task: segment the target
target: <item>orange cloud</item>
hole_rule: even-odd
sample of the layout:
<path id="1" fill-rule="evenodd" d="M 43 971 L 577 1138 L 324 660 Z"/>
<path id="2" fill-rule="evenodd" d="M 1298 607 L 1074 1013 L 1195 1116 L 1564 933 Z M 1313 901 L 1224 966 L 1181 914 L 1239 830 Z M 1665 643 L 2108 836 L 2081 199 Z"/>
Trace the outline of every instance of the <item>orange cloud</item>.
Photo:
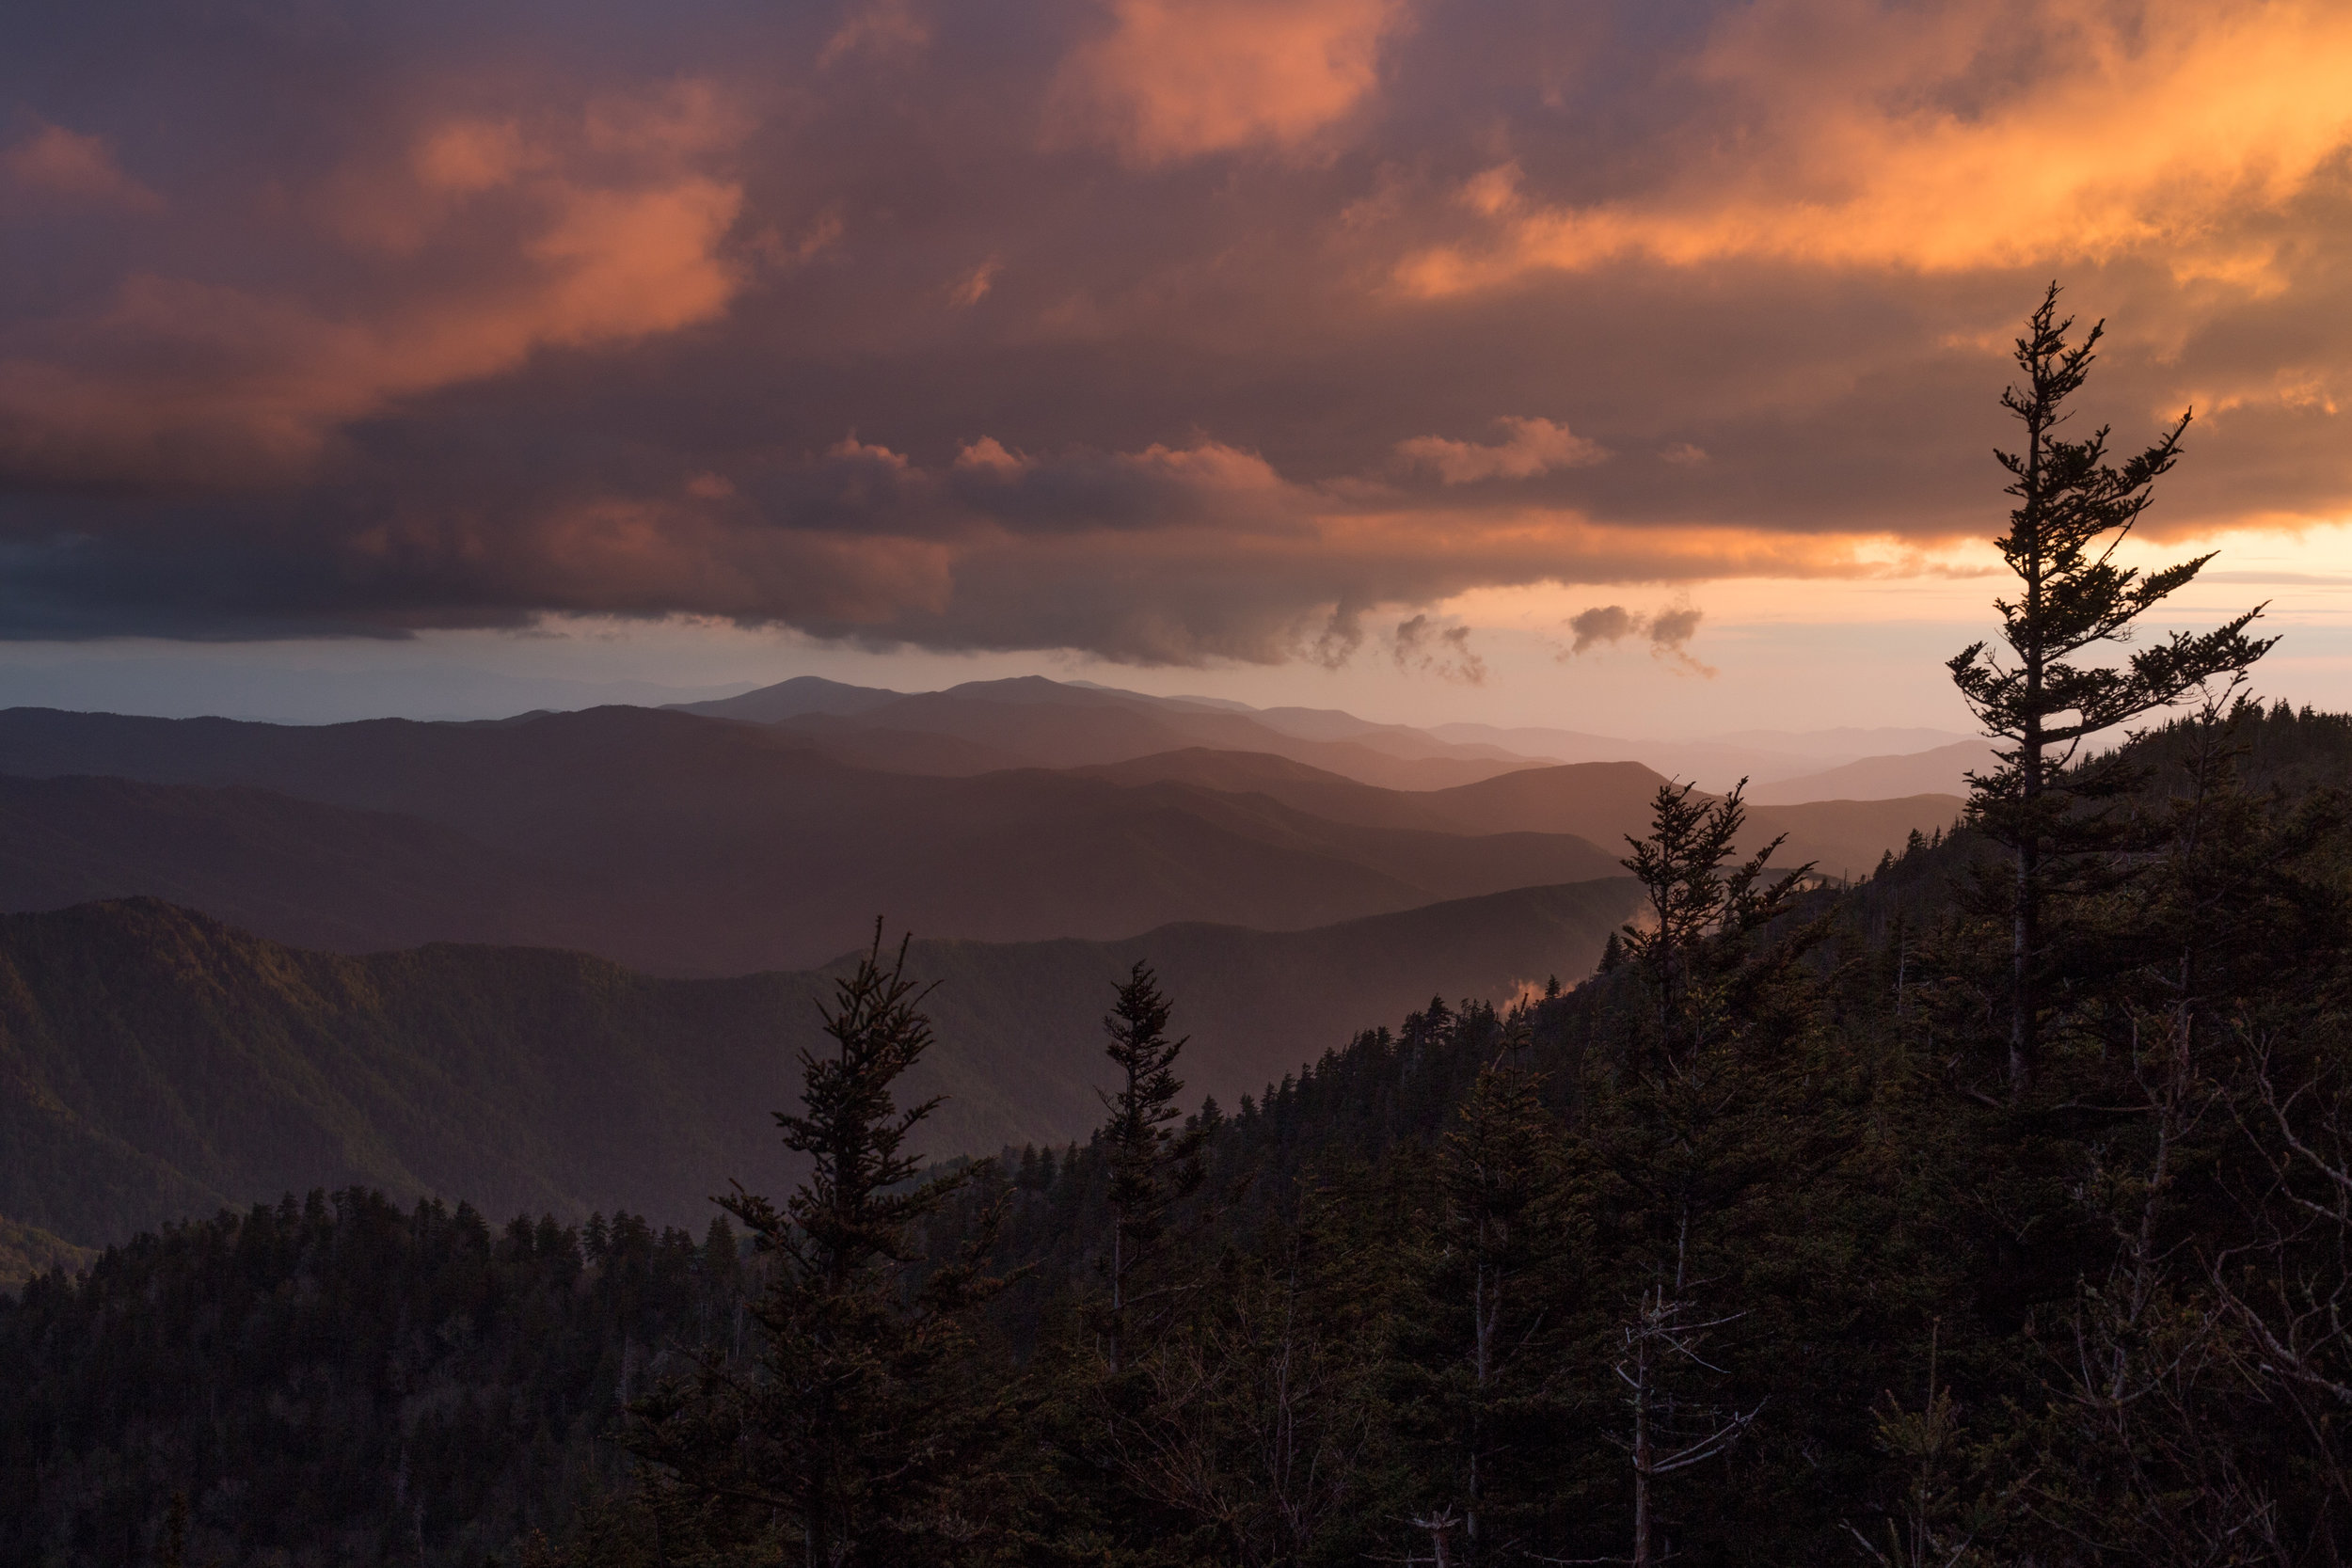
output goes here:
<path id="1" fill-rule="evenodd" d="M 528 134 L 514 123 L 452 120 L 426 128 L 393 166 L 339 175 L 317 210 L 328 236 L 409 262 L 377 297 L 340 304 L 143 272 L 124 279 L 104 311 L 56 329 L 67 354 L 0 360 L 0 455 L 58 478 L 227 480 L 302 462 L 339 426 L 405 397 L 515 369 L 542 348 L 609 345 L 675 329 L 722 314 L 741 284 L 739 271 L 721 248 L 741 208 L 740 185 L 693 166 L 713 118 L 707 94 L 672 94 L 653 105 L 600 106 L 584 119 Z M 651 151 L 633 165 L 609 155 L 612 126 L 636 124 Z"/>
<path id="2" fill-rule="evenodd" d="M 1065 119 L 1114 142 L 1134 162 L 1148 165 L 1256 147 L 1298 150 L 1355 110 L 1376 87 L 1380 46 L 1405 19 L 1403 0 L 1109 0 L 1114 24 L 1106 36 L 1080 47 L 1066 60 L 1057 89 L 1057 105 Z"/>
<path id="3" fill-rule="evenodd" d="M 1559 469 L 1601 462 L 1609 455 L 1598 444 L 1573 434 L 1568 427 L 1544 419 L 1505 417 L 1495 421 L 1510 432 L 1504 442 L 1483 446 L 1437 436 L 1416 437 L 1398 443 L 1396 453 L 1406 465 L 1435 471 L 1445 484 L 1459 484 L 1493 478 L 1531 478 Z"/>
<path id="4" fill-rule="evenodd" d="M 144 211 L 157 210 L 162 204 L 157 195 L 123 172 L 104 140 L 49 123 L 24 140 L 0 153 L 0 166 L 13 184 L 29 191 Z"/>
<path id="5" fill-rule="evenodd" d="M 949 291 L 950 302 L 960 308 L 967 309 L 976 305 L 991 292 L 1002 263 L 992 257 L 963 277 Z"/>
<path id="6" fill-rule="evenodd" d="M 1629 255 L 1683 266 L 1731 257 L 1935 271 L 2105 258 L 2146 248 L 2159 252 L 2181 278 L 2214 277 L 2258 289 L 2275 286 L 2276 244 L 2250 220 L 2278 212 L 2333 170 L 2352 137 L 2352 10 L 2294 0 L 2156 0 L 2127 10 L 2092 0 L 2049 0 L 2032 7 L 1920 8 L 1861 0 L 1768 0 L 1733 14 L 1695 65 L 1698 79 L 1742 121 L 1740 136 L 1694 152 L 1662 186 L 1642 195 L 1582 205 L 1549 204 L 1525 194 L 1515 164 L 1493 166 L 1460 189 L 1460 204 L 1486 221 L 1478 237 L 1416 251 L 1396 273 L 1407 292 L 1435 296 L 1488 286 L 1537 269 L 1579 270 Z"/>
<path id="7" fill-rule="evenodd" d="M 411 161 L 418 183 L 426 190 L 469 195 L 505 185 L 544 155 L 527 144 L 516 121 L 494 122 L 460 120 L 444 125 L 420 139 Z"/>
<path id="8" fill-rule="evenodd" d="M 1120 455 L 1120 462 L 1140 472 L 1214 494 L 1237 495 L 1284 492 L 1290 486 L 1266 460 L 1258 453 L 1212 441 L 1200 441 L 1188 448 L 1177 449 L 1155 443 L 1139 453 Z"/>

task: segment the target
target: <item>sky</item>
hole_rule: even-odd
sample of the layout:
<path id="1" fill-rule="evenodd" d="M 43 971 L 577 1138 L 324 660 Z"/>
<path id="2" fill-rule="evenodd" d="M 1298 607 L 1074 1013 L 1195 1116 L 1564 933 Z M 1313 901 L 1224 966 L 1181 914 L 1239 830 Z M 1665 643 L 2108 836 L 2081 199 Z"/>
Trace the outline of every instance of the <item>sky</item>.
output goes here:
<path id="1" fill-rule="evenodd" d="M 11 8 L 0 45 L 0 701 L 316 720 L 388 711 L 451 716 L 715 692 L 808 673 L 908 689 L 1031 671 L 1170 693 L 1651 735 L 1855 723 L 1968 726 L 1941 661 L 1991 628 L 2010 344 L 2046 283 L 2107 337 L 2078 417 L 2131 449 L 2193 408 L 2185 456 L 2142 524 L 2141 560 L 2221 552 L 2161 621 L 2194 627 L 2262 601 L 2282 641 L 2257 685 L 2289 700 L 2352 708 L 2352 7 L 2230 0 L 994 0 L 501 4 L 212 1 Z"/>

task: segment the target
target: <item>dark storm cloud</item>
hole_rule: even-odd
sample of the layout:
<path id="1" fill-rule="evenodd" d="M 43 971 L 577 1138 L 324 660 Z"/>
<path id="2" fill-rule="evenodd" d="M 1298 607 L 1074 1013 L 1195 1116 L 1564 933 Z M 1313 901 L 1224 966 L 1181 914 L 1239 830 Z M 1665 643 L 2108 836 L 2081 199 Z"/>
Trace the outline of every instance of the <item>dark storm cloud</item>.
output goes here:
<path id="1" fill-rule="evenodd" d="M 988 8 L 892 0 L 838 6 L 141 8 L 138 26 L 82 8 L 13 22 L 0 68 L 0 631 L 12 636 L 389 634 L 573 612 L 726 616 L 876 643 L 1088 650 L 1132 661 L 1348 657 L 1375 624 L 1397 659 L 1476 668 L 1425 608 L 1470 588 L 1848 572 L 1867 535 L 1927 546 L 1996 519 L 1997 393 L 2010 325 L 2053 271 L 2117 324 L 2095 399 L 2127 437 L 2193 400 L 2192 450 L 2153 521 L 2210 524 L 2328 515 L 2352 487 L 2335 405 L 2352 357 L 2341 74 L 2352 67 L 2352 26 L 2327 7 L 2150 5 L 2136 30 L 2090 0 L 1882 7 L 1867 0 L 1779 0 L 1716 10 L 1360 0 L 1036 0 Z M 2035 55 L 2035 39 L 2074 40 L 2066 72 Z"/>

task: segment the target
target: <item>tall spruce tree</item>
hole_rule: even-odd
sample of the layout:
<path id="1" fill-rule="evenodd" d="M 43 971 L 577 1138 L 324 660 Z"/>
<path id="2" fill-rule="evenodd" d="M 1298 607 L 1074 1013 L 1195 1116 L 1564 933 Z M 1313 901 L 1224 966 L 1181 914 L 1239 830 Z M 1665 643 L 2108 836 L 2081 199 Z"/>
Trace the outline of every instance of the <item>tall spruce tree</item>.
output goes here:
<path id="1" fill-rule="evenodd" d="M 1426 1498 L 1411 1516 L 1439 1560 L 1469 1565 L 1502 1560 L 1511 1549 L 1511 1511 L 1528 1500 L 1512 1484 L 1528 1481 L 1530 1436 L 1541 1431 L 1557 1316 L 1548 1312 L 1549 1286 L 1567 1235 L 1562 1205 L 1561 1125 L 1540 1098 L 1541 1077 L 1513 1063 L 1498 1061 L 1481 1071 L 1437 1150 L 1437 1233 L 1423 1311 L 1404 1327 L 1407 1349 L 1422 1374 L 1409 1380 L 1431 1428 L 1417 1457 Z M 1526 1034 L 1522 1016 L 1505 1040 L 1516 1045 Z"/>
<path id="2" fill-rule="evenodd" d="M 1784 840 L 1778 836 L 1744 861 L 1734 860 L 1734 844 L 1745 826 L 1744 778 L 1718 801 L 1693 796 L 1692 784 L 1661 785 L 1653 800 L 1652 832 L 1643 839 L 1627 838 L 1633 853 L 1620 862 L 1643 884 L 1651 915 L 1646 926 L 1628 925 L 1611 941 L 1621 961 L 1632 961 L 1649 992 L 1656 1030 L 1654 1064 L 1672 1072 L 1709 1043 L 1730 1018 L 1731 984 L 1755 935 L 1788 911 L 1812 863 L 1766 879 L 1769 860 Z"/>
<path id="3" fill-rule="evenodd" d="M 1107 1054 L 1120 1073 L 1118 1088 L 1104 1097 L 1109 1116 L 1103 1134 L 1109 1160 L 1110 1252 L 1105 1263 L 1109 1296 L 1102 1319 L 1109 1370 L 1116 1376 L 1125 1367 L 1139 1280 L 1165 1246 L 1169 1206 L 1198 1189 L 1204 1176 L 1198 1157 L 1206 1131 L 1200 1122 L 1177 1131 L 1183 1085 L 1172 1069 L 1189 1037 L 1170 1039 L 1167 1033 L 1173 1006 L 1159 990 L 1154 971 L 1138 959 L 1118 990 L 1113 1010 L 1104 1021 Z"/>
<path id="4" fill-rule="evenodd" d="M 978 1456 L 977 1418 L 956 1363 L 972 1348 L 965 1320 L 1001 1285 L 977 1266 L 993 1235 L 986 1222 L 962 1254 L 910 1292 L 909 1268 L 921 1257 L 914 1231 L 969 1175 L 962 1171 L 910 1185 L 923 1165 L 906 1141 L 939 1101 L 898 1108 L 894 1085 L 933 1042 L 917 984 L 905 975 L 906 942 L 885 968 L 878 919 L 873 944 L 822 1011 L 830 1053 L 803 1053 L 803 1114 L 774 1113 L 786 1148 L 813 1160 L 811 1171 L 781 1208 L 738 1185 L 720 1204 L 746 1227 L 771 1262 L 770 1282 L 753 1310 L 765 1345 L 750 1369 L 708 1358 L 696 1385 L 668 1386 L 638 1403 L 632 1446 L 691 1497 L 787 1519 L 807 1568 L 848 1568 L 951 1560 L 951 1543 L 969 1532 L 956 1516 L 952 1481 Z"/>
<path id="5" fill-rule="evenodd" d="M 1747 1433 L 1761 1405 L 1722 1396 L 1738 1380 L 1710 1343 L 1745 1312 L 1723 1307 L 1725 1215 L 1776 1176 L 1790 1148 L 1786 1086 L 1773 1070 L 1773 1049 L 1807 1014 L 1789 998 L 1797 958 L 1825 932 L 1820 922 L 1778 937 L 1771 928 L 1794 913 L 1810 863 L 1775 875 L 1768 869 L 1778 837 L 1741 860 L 1734 847 L 1745 826 L 1744 779 L 1719 800 L 1695 796 L 1692 785 L 1661 785 L 1654 797 L 1652 830 L 1622 863 L 1644 884 L 1651 920 L 1623 928 L 1623 956 L 1647 1006 L 1621 1072 L 1589 1086 L 1590 1109 L 1576 1138 L 1612 1170 L 1627 1196 L 1620 1221 L 1634 1236 L 1624 1265 L 1633 1293 L 1609 1337 L 1610 1370 L 1627 1417 L 1619 1440 L 1630 1460 L 1630 1560 L 1639 1568 L 1668 1558 L 1675 1549 L 1661 1526 L 1662 1481 L 1720 1458 Z"/>
<path id="6" fill-rule="evenodd" d="M 2015 597 L 1996 599 L 2006 658 L 1982 641 L 1953 656 L 1947 666 L 1986 735 L 2000 743 L 1997 769 L 1972 777 L 1971 817 L 2013 857 L 2007 1078 L 2012 1102 L 2026 1090 L 2039 1063 L 2043 913 L 2050 866 L 2081 844 L 2077 809 L 2101 782 L 2074 772 L 2079 749 L 2087 739 L 2184 698 L 2214 676 L 2242 673 L 2276 641 L 2246 636 L 2259 607 L 2207 633 L 2179 633 L 2133 653 L 2121 666 L 2074 663 L 2085 653 L 2130 641 L 2137 619 L 2196 578 L 2210 554 L 2145 574 L 2116 562 L 2116 550 L 2153 500 L 2153 485 L 2177 462 L 2189 414 L 2119 467 L 2109 462 L 2106 425 L 2078 441 L 2062 437 L 2068 402 L 2086 383 L 2105 323 L 2070 343 L 2074 320 L 2058 316 L 2058 286 L 2053 282 L 2014 346 L 2023 382 L 2005 388 L 2001 404 L 2026 429 L 2020 450 L 1994 453 L 2012 480 L 2004 492 L 2016 499 L 2009 531 L 1995 542 L 2018 581 Z"/>

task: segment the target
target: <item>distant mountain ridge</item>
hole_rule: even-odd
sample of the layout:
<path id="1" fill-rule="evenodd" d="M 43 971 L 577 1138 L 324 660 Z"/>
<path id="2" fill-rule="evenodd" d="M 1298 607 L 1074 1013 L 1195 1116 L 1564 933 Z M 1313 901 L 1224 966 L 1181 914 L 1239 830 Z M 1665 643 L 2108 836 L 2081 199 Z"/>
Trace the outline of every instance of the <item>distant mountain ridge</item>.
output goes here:
<path id="1" fill-rule="evenodd" d="M 1197 747 L 1282 755 L 1367 784 L 1409 791 L 1468 784 L 1520 766 L 1635 761 L 1719 792 L 1748 777 L 1753 799 L 1780 802 L 1830 799 L 1883 799 L 1954 791 L 1948 769 L 1931 767 L 1886 777 L 1863 769 L 1808 793 L 1775 786 L 1872 760 L 1883 761 L 1967 742 L 1956 732 L 1924 727 L 1852 727 L 1804 732 L 1752 730 L 1691 740 L 1636 740 L 1566 729 L 1451 721 L 1424 728 L 1369 721 L 1341 710 L 1288 706 L 1261 708 L 1221 698 L 1148 695 L 1086 681 L 1057 682 L 1036 676 L 972 682 L 933 692 L 903 693 L 803 676 L 719 701 L 675 705 L 677 710 L 799 728 L 843 760 L 948 774 L 1025 764 L 1060 768 L 1099 766 Z M 1010 720 L 1006 707 L 1084 709 L 1094 721 L 1057 725 L 1033 714 Z M 1126 729 L 1113 736 L 1100 721 L 1111 710 L 1130 716 Z M 933 752 L 913 738 L 927 733 L 946 737 Z"/>
<path id="2" fill-rule="evenodd" d="M 1472 782 L 1539 762 L 1500 747 L 1445 743 L 1419 730 L 1303 710 L 1241 711 L 1182 699 L 1166 699 L 1030 676 L 965 684 L 938 692 L 898 694 L 798 680 L 719 703 L 691 705 L 678 711 L 756 721 L 807 735 L 818 749 L 848 761 L 872 761 L 901 770 L 955 775 L 1022 765 L 1056 768 L 1099 766 L 1190 747 L 1279 754 L 1378 787 L 1417 791 Z M 933 751 L 912 737 L 939 736 Z"/>
<path id="3" fill-rule="evenodd" d="M 234 908 L 271 933 L 318 944 L 353 945 L 318 926 L 278 924 L 264 909 L 310 904 L 343 919 L 361 906 L 332 884 L 348 879 L 397 887 L 404 874 L 389 843 L 402 835 L 453 866 L 451 929 L 402 923 L 385 935 L 457 934 L 572 944 L 661 973 L 714 974 L 817 963 L 848 946 L 875 911 L 926 932 L 999 941 L 1131 934 L 1181 919 L 1295 929 L 1452 898 L 1613 875 L 1617 855 L 1569 835 L 1467 836 L 1456 832 L 1331 821 L 1269 800 L 1162 782 L 1133 788 L 1069 773 L 1025 769 L 950 779 L 854 768 L 811 751 L 787 731 L 650 710 L 613 707 L 501 724 L 431 725 L 398 721 L 306 728 L 12 710 L 0 714 L 0 772 L 33 778 L 96 774 L 183 788 L 259 791 L 376 816 L 352 822 L 345 856 L 322 819 L 262 797 L 143 797 L 93 781 L 73 790 L 0 789 L 0 907 L 69 888 L 86 897 L 171 891 L 202 908 Z M 229 846 L 274 834 L 254 819 L 318 821 L 313 876 L 292 855 L 276 882 L 241 864 Z M 148 844 L 143 859 L 110 858 L 111 844 Z M 452 833 L 487 847 L 470 868 Z M 383 813 L 414 820 L 396 833 Z"/>
<path id="4" fill-rule="evenodd" d="M 1777 803 L 1836 800 L 1876 800 L 1907 795 L 1932 793 L 1965 794 L 1969 771 L 1988 772 L 1996 762 L 1992 742 L 1975 738 L 1914 753 L 1867 756 L 1836 768 L 1770 784 L 1752 792 L 1759 801 Z"/>
<path id="5" fill-rule="evenodd" d="M 0 908 L 35 909 L 104 896 L 161 895 L 230 917 L 278 940 L 350 951 L 437 939 L 572 946 L 664 974 L 716 974 L 817 963 L 845 947 L 877 911 L 925 933 L 994 941 L 1120 937 L 1183 919 L 1291 930 L 1453 898 L 1613 875 L 1626 835 L 1643 832 L 1660 776 L 1636 763 L 1528 766 L 1440 790 L 1386 790 L 1286 757 L 1193 747 L 1093 767 L 934 774 L 842 762 L 791 729 L 625 706 L 456 725 L 382 721 L 315 728 L 8 710 L 1 719 Z M 1949 822 L 1956 800 L 1926 797 L 1830 809 L 1756 808 L 1756 838 L 1792 828 L 1783 859 L 1858 871 L 1908 834 Z M 1058 723 L 1093 713 L 1125 735 L 1140 716 L 1121 704 L 993 705 Z"/>
<path id="6" fill-rule="evenodd" d="M 1666 781 L 1641 763 L 1614 762 L 1530 768 L 1449 789 L 1417 792 L 1384 791 L 1277 757 L 1192 750 L 1078 771 L 1131 784 L 1168 779 L 1221 790 L 1258 793 L 1301 811 L 1345 823 L 1477 835 L 1515 833 L 1569 834 L 1623 853 L 1625 841 L 1648 832 L 1657 788 Z M 1956 795 L 1924 793 L 1895 799 L 1820 800 L 1752 805 L 1739 847 L 1751 851 L 1774 836 L 1787 835 L 1774 863 L 1785 866 L 1812 862 L 1826 875 L 1862 874 L 1912 832 L 1948 826 L 1965 803 Z"/>
<path id="7" fill-rule="evenodd" d="M 494 1212 L 547 1210 L 570 1218 L 616 1203 L 675 1222 L 698 1222 L 731 1176 L 775 1190 L 792 1179 L 767 1112 L 792 1103 L 796 1050 L 817 1043 L 817 1004 L 841 967 L 708 980 L 659 980 L 579 953 L 443 943 L 358 958 L 292 949 L 153 899 L 0 917 L 0 1218 L 85 1246 L 165 1219 L 322 1186 L 366 1182 L 399 1196 L 467 1196 Z M 1625 879 L 1513 892 L 1291 934 L 1183 924 L 1116 942 L 915 942 L 911 973 L 942 983 L 927 1001 L 941 1041 L 906 1083 L 908 1096 L 949 1096 L 922 1136 L 930 1158 L 1084 1137 L 1101 1117 L 1102 1015 L 1129 963 L 1153 962 L 1176 1003 L 1188 1099 L 1213 1093 L 1229 1103 L 1439 993 L 1505 1000 L 1521 987 L 1588 974 L 1610 930 L 1632 911 L 1636 885 Z"/>

